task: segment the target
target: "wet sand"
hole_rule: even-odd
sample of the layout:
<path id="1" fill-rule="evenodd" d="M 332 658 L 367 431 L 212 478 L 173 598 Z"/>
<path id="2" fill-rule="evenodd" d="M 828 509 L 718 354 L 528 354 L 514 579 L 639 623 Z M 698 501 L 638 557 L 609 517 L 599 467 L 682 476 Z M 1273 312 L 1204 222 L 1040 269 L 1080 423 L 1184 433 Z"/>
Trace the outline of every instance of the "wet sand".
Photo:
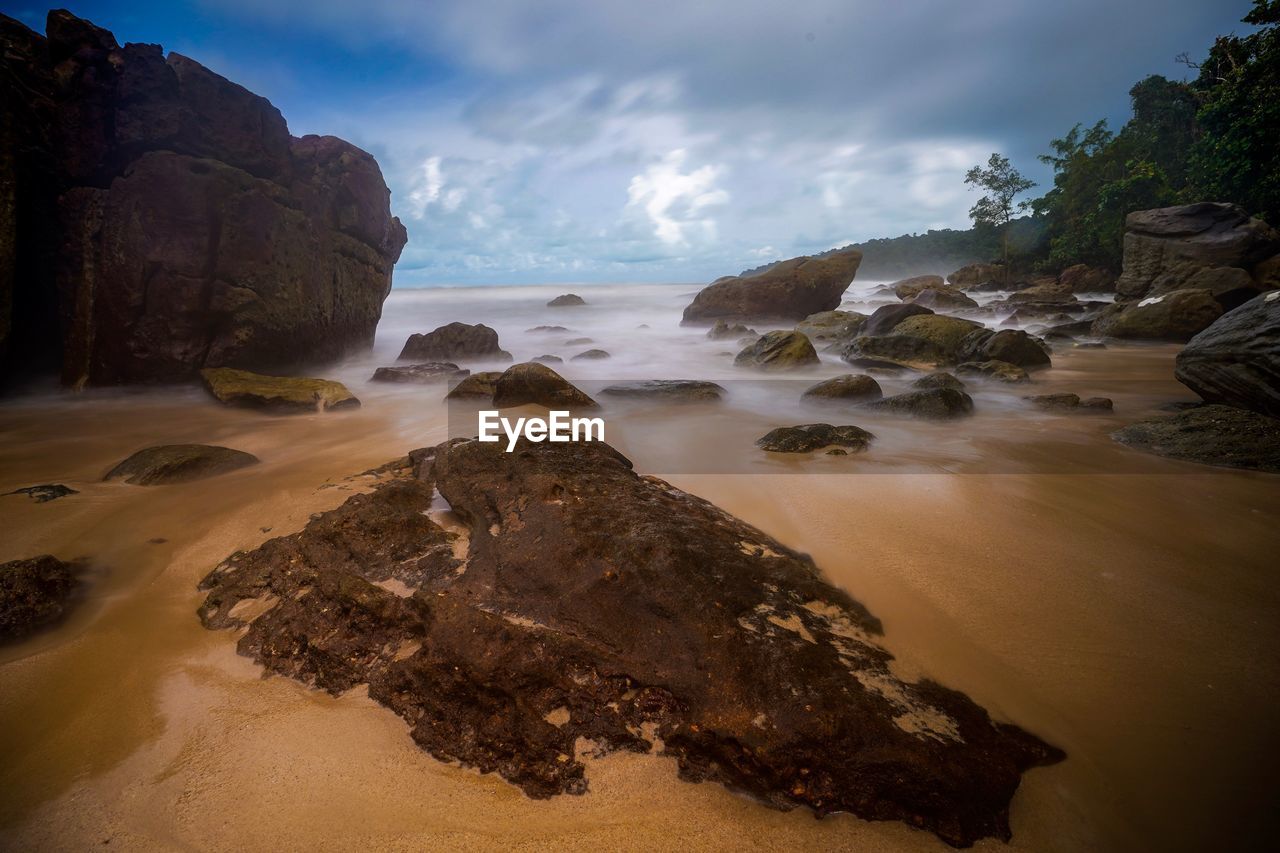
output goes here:
<path id="1" fill-rule="evenodd" d="M 447 434 L 438 388 L 381 389 L 351 383 L 366 405 L 355 412 L 278 419 L 219 407 L 195 391 L 38 397 L 0 405 L 0 489 L 62 481 L 81 494 L 39 505 L 20 495 L 0 498 L 0 561 L 40 553 L 94 558 L 83 596 L 65 622 L 25 642 L 0 647 L 0 847 L 7 849 L 304 849 L 771 849 L 944 850 L 941 841 L 901 825 L 773 811 L 715 786 L 681 783 L 668 759 L 621 754 L 589 763 L 590 794 L 535 802 L 498 778 L 436 762 L 413 745 L 404 722 L 357 691 L 336 699 L 261 671 L 234 651 L 235 634 L 204 631 L 195 616 L 198 580 L 228 553 L 301 528 L 309 518 L 377 481 L 358 473 Z M 1028 773 L 1012 805 L 1013 850 L 1233 850 L 1274 833 L 1280 688 L 1280 582 L 1273 571 L 1280 538 L 1279 478 L 1156 459 L 1113 444 L 1106 433 L 1168 401 L 1190 397 L 1171 377 L 1172 347 L 1075 351 L 1058 358 L 1033 389 L 1107 393 L 1117 401 L 1116 416 L 1077 418 L 1026 412 L 993 391 L 974 419 L 952 424 L 867 423 L 882 439 L 865 458 L 762 459 L 750 446 L 763 424 L 802 422 L 754 406 L 624 411 L 609 438 L 645 472 L 657 472 L 800 549 L 885 622 L 885 642 L 906 672 L 931 676 L 1066 750 L 1067 762 Z M 264 464 L 201 483 L 153 488 L 96 482 L 111 465 L 145 445 L 188 441 L 223 444 L 259 454 Z M 687 374 L 716 378 L 710 362 L 687 368 Z"/>

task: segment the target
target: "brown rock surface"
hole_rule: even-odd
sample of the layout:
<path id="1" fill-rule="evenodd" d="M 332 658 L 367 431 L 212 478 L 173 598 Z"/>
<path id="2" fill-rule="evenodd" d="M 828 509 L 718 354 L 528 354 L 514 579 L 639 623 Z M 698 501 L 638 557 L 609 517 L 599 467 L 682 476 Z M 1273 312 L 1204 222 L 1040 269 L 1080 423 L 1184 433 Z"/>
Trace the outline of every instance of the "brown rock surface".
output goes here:
<path id="1" fill-rule="evenodd" d="M 684 311 L 683 321 L 687 323 L 711 323 L 718 319 L 735 320 L 801 320 L 813 314 L 838 309 L 843 293 L 853 280 L 862 258 L 860 251 L 850 249 L 819 257 L 800 257 L 780 262 L 762 270 L 739 276 L 724 277 L 704 288 Z"/>

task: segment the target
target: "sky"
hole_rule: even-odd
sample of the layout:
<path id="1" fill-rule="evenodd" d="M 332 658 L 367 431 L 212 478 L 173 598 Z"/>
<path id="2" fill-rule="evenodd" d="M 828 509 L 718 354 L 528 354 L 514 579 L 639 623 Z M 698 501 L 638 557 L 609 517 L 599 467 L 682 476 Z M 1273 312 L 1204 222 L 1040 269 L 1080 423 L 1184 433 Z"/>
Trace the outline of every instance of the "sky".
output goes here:
<path id="1" fill-rule="evenodd" d="M 87 0 L 67 7 L 115 33 L 118 41 L 160 43 L 267 97 L 282 111 L 293 133 L 340 135 L 377 157 L 410 240 L 394 275 L 397 286 L 495 283 L 705 281 L 770 261 L 880 237 L 969 226 L 967 211 L 978 195 L 962 183 L 967 169 L 998 150 L 1045 189 L 1053 176 L 1035 158 L 1074 124 L 1105 118 L 1117 129 L 1128 115 L 1128 88 L 1150 73 L 1181 79 L 1189 74 L 1176 55 L 1203 56 L 1216 34 L 1246 32 L 1247 0 L 807 0 L 357 0 L 175 0 L 128 3 Z M 46 8 L 3 0 L 2 10 L 42 32 Z"/>

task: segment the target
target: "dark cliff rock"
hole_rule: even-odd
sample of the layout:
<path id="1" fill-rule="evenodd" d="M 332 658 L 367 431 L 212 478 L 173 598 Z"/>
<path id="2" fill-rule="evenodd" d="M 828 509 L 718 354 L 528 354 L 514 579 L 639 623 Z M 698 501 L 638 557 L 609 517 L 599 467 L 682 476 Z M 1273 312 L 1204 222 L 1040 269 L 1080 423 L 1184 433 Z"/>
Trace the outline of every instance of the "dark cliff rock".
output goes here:
<path id="1" fill-rule="evenodd" d="M 793 258 L 747 274 L 722 278 L 701 290 L 683 313 L 683 322 L 710 324 L 717 320 L 802 320 L 813 314 L 838 309 L 845 291 L 852 282 L 862 258 L 860 251 L 850 249 L 820 257 Z"/>
<path id="2" fill-rule="evenodd" d="M 1189 341 L 1175 359 L 1175 377 L 1208 401 L 1241 407 L 1280 419 L 1280 291 L 1258 297 L 1219 318 Z"/>
<path id="3" fill-rule="evenodd" d="M 118 44 L 112 34 L 62 10 L 49 14 L 46 38 L 0 15 L 0 79 L 5 117 L 0 135 L 0 376 L 54 369 L 68 385 L 187 381 L 207 367 L 283 370 L 336 359 L 370 344 L 406 233 L 390 212 L 388 189 L 372 156 L 337 138 L 316 136 L 292 138 L 283 117 L 267 100 L 158 45 Z"/>
<path id="4" fill-rule="evenodd" d="M 879 621 L 846 593 L 824 582 L 810 559 L 695 496 L 633 471 L 630 462 L 605 444 L 528 444 L 507 454 L 490 443 L 461 440 L 416 455 L 397 478 L 315 519 L 304 531 L 229 558 L 201 582 L 208 595 L 199 617 L 210 628 L 245 627 L 237 648 L 267 668 L 336 694 L 367 682 L 370 696 L 404 717 L 417 744 L 441 759 L 496 772 L 534 797 L 585 792 L 588 781 L 574 746 L 580 737 L 594 742 L 597 752 L 662 750 L 677 761 L 681 779 L 721 782 L 783 810 L 805 805 L 820 814 L 846 810 L 867 819 L 904 821 L 961 847 L 984 837 L 1009 838 L 1008 807 L 1024 770 L 1061 759 L 1061 752 L 1010 724 L 996 721 L 964 695 L 931 681 L 906 682 L 892 672 Z M 463 525 L 447 532 L 428 517 L 435 486 Z"/>

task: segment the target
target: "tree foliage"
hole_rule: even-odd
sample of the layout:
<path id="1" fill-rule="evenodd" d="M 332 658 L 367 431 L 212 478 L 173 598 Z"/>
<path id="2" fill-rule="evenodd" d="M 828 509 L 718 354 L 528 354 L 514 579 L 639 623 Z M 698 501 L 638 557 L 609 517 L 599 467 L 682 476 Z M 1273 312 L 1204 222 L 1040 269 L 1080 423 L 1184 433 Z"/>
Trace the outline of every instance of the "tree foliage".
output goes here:
<path id="1" fill-rule="evenodd" d="M 1031 202 L 1027 200 L 1017 201 L 1017 197 L 1037 185 L 1013 168 L 1008 158 L 994 152 L 988 160 L 987 167 L 975 166 L 968 171 L 964 182 L 987 191 L 970 209 L 970 216 L 976 228 L 989 227 L 1000 233 L 1001 253 L 1007 278 L 1009 274 L 1009 226 L 1016 213 L 1030 209 Z"/>

